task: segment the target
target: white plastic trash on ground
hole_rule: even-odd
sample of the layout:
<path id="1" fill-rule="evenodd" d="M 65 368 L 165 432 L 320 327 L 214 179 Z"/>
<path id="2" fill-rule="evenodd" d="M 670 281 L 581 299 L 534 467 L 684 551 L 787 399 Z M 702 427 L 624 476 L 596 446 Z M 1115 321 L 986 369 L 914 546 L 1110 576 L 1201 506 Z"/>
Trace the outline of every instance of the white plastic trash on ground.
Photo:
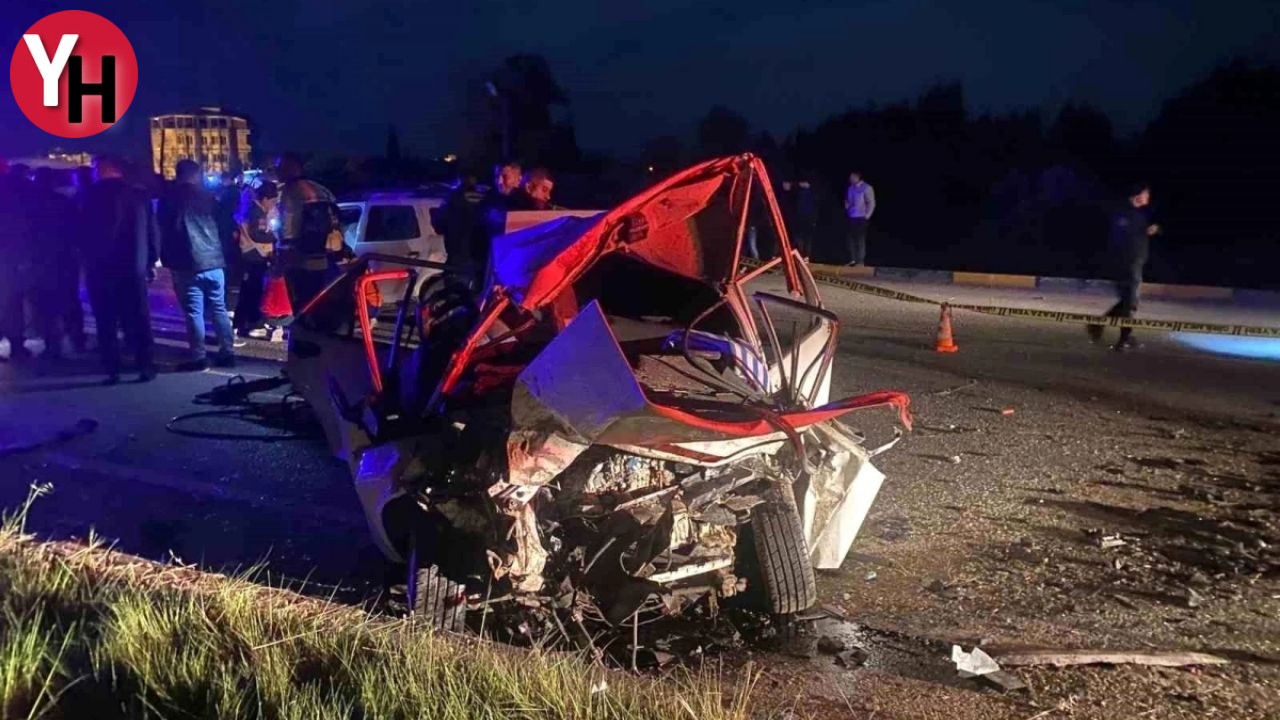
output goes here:
<path id="1" fill-rule="evenodd" d="M 953 645 L 951 658 L 957 670 L 962 677 L 976 677 L 1001 671 L 1001 667 L 987 654 L 980 648 L 976 647 L 970 652 L 965 652 L 961 646 Z"/>

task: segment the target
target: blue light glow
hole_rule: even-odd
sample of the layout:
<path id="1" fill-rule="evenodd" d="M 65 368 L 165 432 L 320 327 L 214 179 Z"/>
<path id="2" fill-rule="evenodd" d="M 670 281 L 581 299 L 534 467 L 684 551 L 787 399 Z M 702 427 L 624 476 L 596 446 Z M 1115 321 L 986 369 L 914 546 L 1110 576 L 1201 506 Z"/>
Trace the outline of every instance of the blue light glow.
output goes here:
<path id="1" fill-rule="evenodd" d="M 1280 339 L 1192 333 L 1173 333 L 1171 337 L 1178 342 L 1190 347 L 1217 354 L 1238 357 L 1280 361 Z"/>

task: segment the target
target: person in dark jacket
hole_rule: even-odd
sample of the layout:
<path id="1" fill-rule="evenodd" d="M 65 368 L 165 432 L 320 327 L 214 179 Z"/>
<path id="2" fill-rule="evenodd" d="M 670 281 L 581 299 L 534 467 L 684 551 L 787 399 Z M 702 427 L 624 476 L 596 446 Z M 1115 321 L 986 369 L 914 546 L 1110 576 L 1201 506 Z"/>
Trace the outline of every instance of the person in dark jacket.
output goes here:
<path id="1" fill-rule="evenodd" d="M 199 165 L 190 159 L 177 162 L 175 179 L 160 201 L 157 213 L 161 238 L 161 263 L 171 271 L 178 300 L 186 316 L 190 359 L 177 367 L 181 372 L 200 372 L 210 367 L 205 345 L 205 311 L 207 306 L 213 318 L 220 349 L 213 362 L 220 367 L 235 366 L 233 329 L 226 305 L 226 260 L 216 218 L 216 200 L 202 185 Z"/>
<path id="2" fill-rule="evenodd" d="M 25 170 L 20 166 L 0 167 L 0 338 L 8 340 L 10 348 L 8 359 L 20 360 L 30 358 L 30 353 L 24 346 L 26 334 L 26 300 L 31 290 L 31 272 L 33 244 L 31 235 L 30 186 L 25 176 Z"/>
<path id="3" fill-rule="evenodd" d="M 507 233 L 507 219 L 509 211 L 513 209 L 523 176 L 523 171 L 520 164 L 513 162 L 507 162 L 494 167 L 494 184 L 485 195 L 480 207 L 481 221 L 482 227 L 474 233 L 470 253 L 476 262 L 481 292 L 488 275 L 488 267 L 491 259 L 493 239 Z"/>
<path id="4" fill-rule="evenodd" d="M 488 242 L 485 218 L 485 195 L 478 189 L 476 179 L 472 174 L 462 178 L 458 187 L 449 195 L 440 211 L 440 226 L 438 230 L 443 237 L 447 263 L 456 270 L 451 272 L 474 282 L 482 280 L 487 268 Z"/>
<path id="5" fill-rule="evenodd" d="M 1160 227 L 1149 220 L 1148 211 L 1151 197 L 1150 188 L 1145 183 L 1131 187 L 1125 204 L 1111 219 L 1109 252 L 1114 271 L 1115 286 L 1118 300 L 1105 314 L 1109 317 L 1131 318 L 1137 310 L 1144 266 L 1148 260 L 1150 238 L 1160 232 Z M 1132 339 L 1132 327 L 1121 327 L 1119 341 L 1112 347 L 1120 352 L 1137 346 Z M 1103 325 L 1089 325 L 1088 332 L 1094 342 L 1100 341 L 1103 335 Z"/>
<path id="6" fill-rule="evenodd" d="M 153 340 L 147 294 L 147 284 L 157 257 L 156 235 L 147 197 L 125 181 L 123 163 L 113 158 L 99 156 L 94 163 L 95 182 L 82 193 L 80 241 L 82 256 L 85 262 L 85 279 L 96 324 L 99 350 L 107 375 L 106 384 L 118 383 L 121 366 L 119 332 L 122 328 L 127 341 L 136 356 L 140 383 L 154 379 L 156 372 L 152 357 Z"/>
<path id="7" fill-rule="evenodd" d="M 802 178 L 796 183 L 793 212 L 794 222 L 794 229 L 792 233 L 793 244 L 805 258 L 810 258 L 816 234 L 818 217 L 817 206 L 817 199 L 810 181 Z"/>
<path id="8" fill-rule="evenodd" d="M 35 311 L 39 333 L 47 345 L 42 359 L 57 359 L 63 355 L 63 339 L 68 337 L 77 353 L 85 349 L 83 314 L 79 293 L 81 263 L 75 243 L 76 203 L 58 191 L 56 172 L 50 168 L 38 168 L 35 172 L 31 205 L 32 221 L 31 235 L 40 256 L 32 269 L 36 292 Z"/>
<path id="9" fill-rule="evenodd" d="M 792 247 L 800 252 L 807 259 L 811 254 L 813 238 L 816 231 L 816 205 L 811 185 L 806 179 L 796 182 L 787 180 L 782 183 L 778 197 L 779 204 L 785 220 Z"/>

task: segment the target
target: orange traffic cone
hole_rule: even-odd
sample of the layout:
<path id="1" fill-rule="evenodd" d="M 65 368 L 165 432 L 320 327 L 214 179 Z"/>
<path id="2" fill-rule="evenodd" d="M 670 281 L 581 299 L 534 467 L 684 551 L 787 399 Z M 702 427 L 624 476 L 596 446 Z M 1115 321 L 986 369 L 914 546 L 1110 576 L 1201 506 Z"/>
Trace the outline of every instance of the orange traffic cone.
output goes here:
<path id="1" fill-rule="evenodd" d="M 943 304 L 941 308 L 941 315 L 935 345 L 935 350 L 940 353 L 955 353 L 959 349 L 953 339 L 951 316 L 951 310 L 948 304 Z"/>

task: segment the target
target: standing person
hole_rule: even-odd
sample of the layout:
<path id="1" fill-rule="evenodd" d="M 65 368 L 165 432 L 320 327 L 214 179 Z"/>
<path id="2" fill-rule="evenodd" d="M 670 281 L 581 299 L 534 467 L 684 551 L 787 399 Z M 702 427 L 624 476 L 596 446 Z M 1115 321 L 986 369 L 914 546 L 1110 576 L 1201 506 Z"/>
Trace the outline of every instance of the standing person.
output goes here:
<path id="1" fill-rule="evenodd" d="M 279 200 L 280 227 L 278 253 L 289 287 L 294 313 L 301 313 L 309 301 L 324 288 L 333 266 L 330 256 L 342 253 L 343 245 L 335 198 L 327 188 L 305 177 L 304 164 L 298 154 L 286 153 L 276 159 L 275 167 L 278 180 L 282 183 Z"/>
<path id="2" fill-rule="evenodd" d="M 125 182 L 123 163 L 115 158 L 100 156 L 94 160 L 94 183 L 82 191 L 81 198 L 81 249 L 85 264 L 85 279 L 97 328 L 98 347 L 107 377 L 104 384 L 118 383 L 121 365 L 119 332 L 122 328 L 127 341 L 135 355 L 140 382 L 150 381 L 157 375 L 152 357 L 153 340 L 146 288 L 159 252 L 148 197 Z"/>
<path id="3" fill-rule="evenodd" d="M 781 190 L 778 194 L 778 200 L 787 228 L 792 247 L 800 252 L 802 256 L 808 258 L 811 252 L 812 239 L 816 228 L 816 211 L 812 190 L 808 181 L 802 180 L 798 182 L 788 180 L 781 183 Z"/>
<path id="4" fill-rule="evenodd" d="M 235 366 L 233 333 L 226 305 L 226 261 L 216 219 L 215 199 L 201 184 L 200 166 L 193 161 L 185 159 L 177 163 L 175 179 L 161 199 L 157 213 L 161 237 L 161 263 L 171 271 L 178 300 L 186 316 L 190 359 L 177 366 L 181 372 L 200 372 L 209 367 L 205 342 L 205 310 L 207 306 L 213 316 L 219 347 L 213 363 L 220 367 Z"/>
<path id="5" fill-rule="evenodd" d="M 514 201 L 519 194 L 523 176 L 522 166 L 518 163 L 508 162 L 496 166 L 494 170 L 494 184 L 486 194 L 482 205 L 486 230 L 486 238 L 489 239 L 506 233 L 507 212 L 513 208 Z M 473 248 L 473 256 L 488 258 L 489 248 L 487 244 L 480 248 Z"/>
<path id="6" fill-rule="evenodd" d="M 8 340 L 9 354 L 3 359 L 22 360 L 30 358 L 30 353 L 25 346 L 27 318 L 25 310 L 26 300 L 30 290 L 31 258 L 33 245 L 31 236 L 32 224 L 29 201 L 31 192 L 23 166 L 17 165 L 10 167 L 0 161 L 0 341 Z"/>
<path id="7" fill-rule="evenodd" d="M 1151 196 L 1149 185 L 1142 183 L 1131 187 L 1125 204 L 1112 218 L 1110 229 L 1109 258 L 1112 263 L 1118 300 L 1106 313 L 1108 317 L 1131 318 L 1137 310 L 1143 271 L 1149 255 L 1150 238 L 1162 231 L 1160 227 L 1149 220 L 1148 212 Z M 1134 348 L 1138 345 L 1132 339 L 1132 327 L 1121 327 L 1119 340 L 1112 348 L 1118 352 Z M 1092 342 L 1101 341 L 1104 329 L 1102 325 L 1089 325 L 1087 329 Z"/>
<path id="8" fill-rule="evenodd" d="M 33 222 L 31 236 L 41 258 L 33 267 L 33 280 L 36 292 L 35 311 L 38 330 L 47 347 L 41 358 L 53 360 L 62 357 L 64 339 L 69 340 L 75 352 L 83 352 L 85 345 L 83 315 L 79 293 L 81 263 L 75 245 L 75 202 L 58 191 L 55 170 L 43 167 L 36 170 L 30 207 Z"/>
<path id="9" fill-rule="evenodd" d="M 801 178 L 796 184 L 794 206 L 794 231 L 792 235 L 794 245 L 807 260 L 811 255 L 817 230 L 817 201 L 810 181 Z"/>
<path id="10" fill-rule="evenodd" d="M 272 229 L 272 221 L 276 216 L 278 191 L 274 183 L 268 181 L 251 190 L 251 201 L 236 214 L 240 276 L 240 290 L 235 310 L 234 325 L 237 332 L 241 337 L 269 338 L 270 332 L 263 324 L 261 305 L 267 271 L 273 257 L 275 236 Z"/>
<path id="11" fill-rule="evenodd" d="M 235 246 L 236 216 L 239 209 L 241 196 L 236 174 L 228 171 L 220 174 L 218 187 L 214 194 L 215 200 L 215 217 L 221 238 L 224 244 L 224 250 L 230 252 Z"/>
<path id="12" fill-rule="evenodd" d="M 475 175 L 468 175 L 462 177 L 457 188 L 450 193 L 441 209 L 441 226 L 438 231 L 443 236 L 447 263 L 462 277 L 482 283 L 487 270 L 489 239 L 486 229 L 485 206 L 486 197 L 478 189 Z"/>
<path id="13" fill-rule="evenodd" d="M 796 184 L 790 180 L 783 180 L 776 193 L 776 199 L 794 248 L 797 244 L 798 239 L 797 234 L 796 201 L 797 197 Z"/>
<path id="14" fill-rule="evenodd" d="M 850 174 L 844 205 L 848 221 L 848 236 L 849 265 L 865 265 L 867 231 L 869 222 L 876 208 L 876 199 L 873 187 L 863 179 L 861 172 L 855 171 Z"/>
<path id="15" fill-rule="evenodd" d="M 242 270 L 240 266 L 240 257 L 237 247 L 237 229 L 236 216 L 240 206 L 240 190 L 237 173 L 224 171 L 218 175 L 217 184 L 212 190 L 215 203 L 215 219 L 226 262 L 226 293 L 228 298 L 238 293 Z"/>

